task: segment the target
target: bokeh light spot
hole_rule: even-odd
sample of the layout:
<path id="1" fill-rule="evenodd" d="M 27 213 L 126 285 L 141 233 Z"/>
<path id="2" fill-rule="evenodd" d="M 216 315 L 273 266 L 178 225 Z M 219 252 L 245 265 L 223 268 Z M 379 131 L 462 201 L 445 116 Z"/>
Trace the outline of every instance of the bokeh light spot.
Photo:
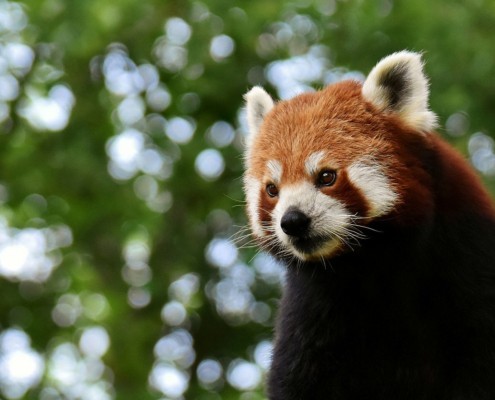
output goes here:
<path id="1" fill-rule="evenodd" d="M 189 376 L 184 372 L 166 363 L 159 363 L 153 367 L 153 369 L 150 375 L 149 382 L 151 386 L 165 395 L 175 399 L 179 398 L 187 391 L 189 384 Z"/>
<path id="2" fill-rule="evenodd" d="M 56 85 L 49 91 L 48 96 L 44 97 L 35 92 L 29 94 L 29 97 L 22 102 L 19 107 L 19 114 L 27 120 L 32 127 L 39 130 L 58 131 L 63 130 L 68 124 L 73 106 L 75 102 L 75 98 L 71 90 L 66 85 Z"/>
<path id="3" fill-rule="evenodd" d="M 236 246 L 230 240 L 221 238 L 214 238 L 208 245 L 206 249 L 206 258 L 209 263 L 217 267 L 221 268 L 225 268 L 229 267 L 233 265 L 237 259 L 238 255 L 238 250 Z"/>
<path id="4" fill-rule="evenodd" d="M 269 341 L 265 340 L 258 343 L 254 351 L 254 360 L 264 371 L 268 370 L 271 364 L 273 348 L 273 344 Z"/>
<path id="5" fill-rule="evenodd" d="M 0 101 L 10 101 L 14 100 L 18 97 L 19 93 L 19 84 L 16 78 L 10 74 L 0 75 L 0 86 L 2 89 L 0 92 Z"/>
<path id="6" fill-rule="evenodd" d="M 72 241 L 72 237 L 69 227 L 64 227 L 68 230 L 66 234 L 70 236 L 65 240 L 62 236 L 60 242 L 54 241 L 54 231 L 47 229 L 43 229 L 28 228 L 20 230 L 9 228 L 6 221 L 0 218 L 0 274 L 12 280 L 26 280 L 42 282 L 46 281 L 50 276 L 53 270 L 60 261 L 55 258 L 53 254 L 53 250 L 70 245 Z"/>
<path id="7" fill-rule="evenodd" d="M 230 385 L 237 389 L 242 391 L 253 390 L 257 388 L 261 384 L 262 376 L 260 367 L 256 364 L 248 362 L 244 360 L 237 359 L 232 362 L 229 366 L 227 374 L 227 379 Z"/>
<path id="8" fill-rule="evenodd" d="M 135 287 L 131 287 L 128 291 L 128 302 L 131 307 L 137 309 L 143 308 L 147 306 L 151 301 L 151 294 L 148 289 L 144 288 Z"/>
<path id="9" fill-rule="evenodd" d="M 82 334 L 79 341 L 79 346 L 82 353 L 89 357 L 96 358 L 100 358 L 107 352 L 110 345 L 110 338 L 107 332 L 103 327 L 99 326 L 85 328 Z"/>
<path id="10" fill-rule="evenodd" d="M 207 388 L 209 388 L 221 379 L 223 373 L 223 369 L 221 364 L 217 360 L 211 359 L 206 359 L 201 361 L 198 365 L 197 370 L 197 377 L 201 384 Z"/>
<path id="11" fill-rule="evenodd" d="M 194 363 L 196 355 L 193 346 L 193 339 L 190 333 L 184 329 L 178 329 L 161 338 L 156 344 L 154 350 L 155 356 L 162 361 L 173 362 L 182 368 L 188 368 Z"/>
<path id="12" fill-rule="evenodd" d="M 21 4 L 14 2 L 2 1 L 0 4 L 0 32 L 18 32 L 23 30 L 27 26 L 28 20 L 27 16 L 24 11 Z"/>
<path id="13" fill-rule="evenodd" d="M 173 141 L 180 144 L 185 144 L 189 142 L 192 138 L 195 130 L 196 129 L 195 124 L 188 120 L 180 117 L 175 117 L 170 119 L 166 125 L 165 130 L 166 135 Z"/>
<path id="14" fill-rule="evenodd" d="M 151 109 L 157 112 L 161 112 L 168 108 L 172 100 L 170 92 L 166 88 L 162 86 L 158 86 L 158 87 L 151 89 L 146 92 L 146 100 Z"/>
<path id="15" fill-rule="evenodd" d="M 129 126 L 134 124 L 141 120 L 144 116 L 145 110 L 145 105 L 141 97 L 133 96 L 129 96 L 124 99 L 118 106 L 117 111 L 120 121 L 125 125 Z"/>
<path id="16" fill-rule="evenodd" d="M 469 121 L 468 117 L 465 113 L 461 112 L 457 112 L 449 116 L 445 124 L 445 127 L 448 134 L 454 137 L 459 137 L 464 135 L 468 131 L 469 127 Z"/>
<path id="17" fill-rule="evenodd" d="M 231 55 L 234 51 L 235 47 L 235 43 L 233 39 L 229 36 L 222 34 L 224 35 L 219 35 L 214 37 L 211 41 L 210 46 L 210 53 L 213 59 L 218 62 L 223 60 Z"/>
<path id="18" fill-rule="evenodd" d="M 208 181 L 212 181 L 218 179 L 222 174 L 225 168 L 225 162 L 222 155 L 218 150 L 214 149 L 206 149 L 201 152 L 197 155 L 195 162 L 195 168 L 199 175 L 204 179 Z"/>
<path id="19" fill-rule="evenodd" d="M 234 129 L 231 124 L 224 121 L 217 121 L 208 129 L 207 133 L 207 137 L 215 146 L 220 148 L 225 147 L 231 144 L 235 137 L 235 133 Z"/>
<path id="20" fill-rule="evenodd" d="M 183 19 L 176 17 L 168 19 L 165 25 L 165 30 L 167 37 L 172 44 L 179 45 L 185 45 L 189 40 L 191 36 L 192 31 L 190 25 L 186 23 Z"/>
<path id="21" fill-rule="evenodd" d="M 184 323 L 187 317 L 187 312 L 183 304 L 177 301 L 173 300 L 163 306 L 161 313 L 162 320 L 169 326 L 178 326 Z"/>
<path id="22" fill-rule="evenodd" d="M 109 139 L 107 143 L 106 149 L 111 161 L 109 167 L 109 171 L 115 179 L 128 179 L 133 176 L 138 170 L 138 165 L 140 153 L 143 151 L 145 143 L 145 137 L 143 133 L 137 130 L 129 128 L 125 130 L 121 133 Z"/>
<path id="23" fill-rule="evenodd" d="M 27 391 L 38 384 L 42 377 L 45 367 L 44 358 L 30 347 L 30 338 L 24 331 L 11 328 L 3 332 L 0 336 L 0 388 L 6 397 L 12 399 L 22 398 Z"/>
<path id="24" fill-rule="evenodd" d="M 475 168 L 484 174 L 491 176 L 495 175 L 495 166 L 494 139 L 482 132 L 477 132 L 470 137 L 468 144 L 468 149 L 471 157 L 471 161 Z"/>
<path id="25" fill-rule="evenodd" d="M 185 305 L 189 304 L 194 294 L 198 292 L 200 284 L 199 277 L 195 274 L 189 273 L 182 276 L 170 284 L 168 291 L 171 298 L 175 299 Z"/>

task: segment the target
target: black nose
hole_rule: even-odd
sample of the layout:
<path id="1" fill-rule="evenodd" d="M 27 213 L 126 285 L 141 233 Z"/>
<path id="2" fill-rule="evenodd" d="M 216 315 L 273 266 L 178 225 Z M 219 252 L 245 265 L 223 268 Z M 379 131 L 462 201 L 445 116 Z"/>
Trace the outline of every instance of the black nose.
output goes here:
<path id="1" fill-rule="evenodd" d="M 299 237 L 304 236 L 308 232 L 311 219 L 304 213 L 297 209 L 289 209 L 283 216 L 281 220 L 281 228 L 287 235 Z"/>

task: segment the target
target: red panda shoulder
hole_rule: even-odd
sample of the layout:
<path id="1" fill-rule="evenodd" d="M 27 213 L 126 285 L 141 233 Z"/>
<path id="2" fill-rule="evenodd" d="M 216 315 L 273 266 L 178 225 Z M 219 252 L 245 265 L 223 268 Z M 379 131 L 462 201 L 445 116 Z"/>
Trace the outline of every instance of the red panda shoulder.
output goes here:
<path id="1" fill-rule="evenodd" d="M 437 171 L 441 176 L 435 179 L 436 185 L 435 189 L 436 193 L 438 211 L 448 216 L 458 213 L 464 214 L 468 214 L 472 213 L 485 216 L 486 218 L 495 220 L 495 208 L 491 198 L 482 183 L 480 178 L 460 153 L 453 148 L 444 140 L 437 136 L 432 135 L 431 139 L 433 148 L 438 156 Z"/>

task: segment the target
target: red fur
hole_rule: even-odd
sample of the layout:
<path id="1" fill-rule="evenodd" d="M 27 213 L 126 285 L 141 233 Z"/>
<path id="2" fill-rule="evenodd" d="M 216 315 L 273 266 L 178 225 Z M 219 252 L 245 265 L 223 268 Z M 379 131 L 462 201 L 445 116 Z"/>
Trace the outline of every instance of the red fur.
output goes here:
<path id="1" fill-rule="evenodd" d="M 399 196 L 399 201 L 392 214 L 397 223 L 406 225 L 424 218 L 434 212 L 449 212 L 465 204 L 465 192 L 469 192 L 470 205 L 474 200 L 479 208 L 489 215 L 494 215 L 492 202 L 476 176 L 464 160 L 434 133 L 424 134 L 411 130 L 398 116 L 381 112 L 362 98 L 360 83 L 352 81 L 344 81 L 317 92 L 304 94 L 289 101 L 281 101 L 268 114 L 254 143 L 251 152 L 249 173 L 266 185 L 270 178 L 266 173 L 266 163 L 273 159 L 281 161 L 283 172 L 281 186 L 307 180 L 304 163 L 313 152 L 324 150 L 326 159 L 332 162 L 324 167 L 343 171 L 354 162 L 364 157 L 371 158 L 384 167 L 393 189 Z M 451 188 L 463 188 L 453 193 L 439 193 L 442 199 L 440 209 L 434 210 L 435 183 L 427 169 L 429 163 L 418 159 L 418 153 L 425 149 L 441 154 L 446 171 L 453 171 L 449 179 L 460 181 L 461 185 L 450 185 Z M 347 179 L 338 179 L 335 186 L 325 189 L 326 193 L 344 202 L 360 213 L 369 208 L 364 195 Z M 276 200 L 266 198 L 264 191 L 261 196 L 260 205 L 264 221 L 269 220 L 269 213 L 276 204 Z M 345 178 L 345 171 L 338 177 Z"/>
<path id="2" fill-rule="evenodd" d="M 446 181 L 439 183 L 437 191 L 438 195 L 438 208 L 437 212 L 447 216 L 459 212 L 468 210 L 472 210 L 488 219 L 495 219 L 495 208 L 491 198 L 482 185 L 478 177 L 463 157 L 437 136 L 432 136 L 430 139 L 435 152 L 443 155 L 441 169 L 444 171 L 450 171 L 445 176 Z"/>

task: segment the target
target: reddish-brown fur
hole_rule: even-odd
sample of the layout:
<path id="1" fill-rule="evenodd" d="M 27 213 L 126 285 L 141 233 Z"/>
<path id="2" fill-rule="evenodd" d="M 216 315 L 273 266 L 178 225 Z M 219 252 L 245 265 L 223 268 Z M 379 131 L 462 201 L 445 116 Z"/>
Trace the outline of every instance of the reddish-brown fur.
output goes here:
<path id="1" fill-rule="evenodd" d="M 424 134 L 412 130 L 395 114 L 381 112 L 361 96 L 361 84 L 353 81 L 344 81 L 317 92 L 304 94 L 289 101 L 280 101 L 266 117 L 252 148 L 249 173 L 264 184 L 269 183 L 270 178 L 266 170 L 268 160 L 277 160 L 282 163 L 283 173 L 280 187 L 309 179 L 304 166 L 307 159 L 314 152 L 323 150 L 329 163 L 323 167 L 341 171 L 335 185 L 323 191 L 344 202 L 353 211 L 363 214 L 368 207 L 364 196 L 346 177 L 345 168 L 363 158 L 373 160 L 383 167 L 393 189 L 399 196 L 399 201 L 391 216 L 400 224 L 411 224 L 427 216 L 426 210 L 434 211 L 434 185 L 431 176 L 416 155 L 425 148 L 438 149 L 445 157 L 445 163 L 452 163 L 457 175 L 451 178 L 465 182 L 467 187 L 476 192 L 475 197 L 481 208 L 490 215 L 494 214 L 493 207 L 485 192 L 479 184 L 472 184 L 479 180 L 458 154 L 433 133 Z M 445 212 L 463 206 L 465 196 L 461 193 L 445 193 L 442 200 L 442 210 L 435 211 Z M 270 220 L 269 213 L 276 204 L 276 199 L 268 199 L 263 189 L 260 207 L 263 222 Z"/>

